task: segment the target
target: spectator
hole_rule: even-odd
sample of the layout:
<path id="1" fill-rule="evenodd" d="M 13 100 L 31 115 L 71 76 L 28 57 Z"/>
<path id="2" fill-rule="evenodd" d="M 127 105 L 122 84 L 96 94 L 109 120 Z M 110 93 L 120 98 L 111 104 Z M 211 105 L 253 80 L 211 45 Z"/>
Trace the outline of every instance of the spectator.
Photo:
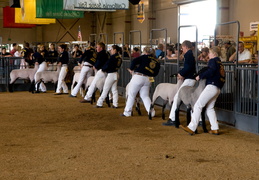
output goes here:
<path id="1" fill-rule="evenodd" d="M 155 52 L 156 58 L 161 59 L 164 57 L 164 45 L 162 44 L 158 44 L 158 46 Z"/>
<path id="2" fill-rule="evenodd" d="M 226 50 L 226 61 L 232 61 L 230 60 L 229 60 L 232 55 L 236 52 L 236 49 L 232 46 L 230 41 L 228 40 L 224 42 L 224 46 Z"/>
<path id="3" fill-rule="evenodd" d="M 14 56 L 14 54 L 17 50 L 18 46 L 17 43 L 13 43 L 13 48 L 10 52 L 11 55 Z"/>
<path id="4" fill-rule="evenodd" d="M 209 60 L 209 48 L 207 47 L 203 48 L 202 47 L 201 53 L 198 57 L 198 60 L 206 62 L 210 61 Z"/>
<path id="5" fill-rule="evenodd" d="M 133 53 L 131 55 L 132 58 L 135 58 L 140 56 L 141 54 L 139 50 L 139 48 L 135 47 L 133 49 Z"/>
<path id="6" fill-rule="evenodd" d="M 239 42 L 238 47 L 238 63 L 250 63 L 254 62 L 252 60 L 251 52 L 248 50 L 244 48 L 244 44 L 243 42 Z M 236 55 L 236 51 L 229 59 L 229 61 L 231 61 L 235 62 L 237 60 Z"/>

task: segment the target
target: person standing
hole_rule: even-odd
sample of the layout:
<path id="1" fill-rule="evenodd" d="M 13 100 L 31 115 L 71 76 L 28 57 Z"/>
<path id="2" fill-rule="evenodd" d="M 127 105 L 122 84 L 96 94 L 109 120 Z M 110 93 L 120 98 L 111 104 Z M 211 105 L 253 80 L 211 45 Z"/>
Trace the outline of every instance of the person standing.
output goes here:
<path id="1" fill-rule="evenodd" d="M 210 134 L 219 135 L 219 128 L 215 111 L 214 106 L 218 96 L 219 96 L 220 92 L 220 90 L 223 86 L 225 82 L 225 73 L 224 68 L 219 57 L 221 52 L 220 48 L 216 46 L 215 46 L 210 49 L 209 56 L 210 59 L 208 63 L 208 69 L 197 76 L 196 79 L 198 81 L 201 79 L 206 79 L 206 86 L 199 97 L 194 106 L 191 121 L 187 127 L 180 125 L 180 127 L 191 135 L 195 134 L 195 130 L 197 129 L 203 107 L 207 106 L 206 107 L 206 112 L 211 125 L 211 129 L 209 132 Z"/>
<path id="2" fill-rule="evenodd" d="M 58 83 L 56 91 L 57 92 L 53 94 L 55 95 L 68 94 L 68 88 L 65 82 L 65 78 L 67 74 L 69 58 L 68 52 L 66 50 L 67 46 L 64 44 L 60 45 L 59 44 L 58 50 L 60 53 L 58 57 L 58 58 L 57 62 L 60 67 L 61 65 L 61 69 L 59 74 Z M 63 94 L 62 92 L 63 89 Z"/>
<path id="3" fill-rule="evenodd" d="M 151 101 L 149 95 L 150 82 L 149 78 L 157 76 L 159 72 L 160 67 L 160 63 L 158 59 L 155 58 L 155 54 L 154 50 L 150 47 L 145 47 L 144 50 L 143 55 L 140 56 L 132 60 L 129 71 L 132 75 L 132 79 L 130 81 L 129 85 L 127 102 L 122 115 L 128 117 L 132 115 L 132 109 L 137 93 L 139 92 L 141 98 L 144 104 L 146 110 L 149 114 L 151 103 Z M 153 109 L 150 115 L 155 116 L 155 112 Z"/>
<path id="4" fill-rule="evenodd" d="M 80 74 L 79 81 L 78 81 L 76 86 L 73 89 L 69 97 L 76 97 L 77 94 L 85 79 L 86 78 L 90 77 L 93 73 L 93 67 L 96 61 L 96 52 L 94 46 L 95 48 L 95 43 L 91 41 L 89 49 L 85 50 L 84 54 L 82 56 L 79 61 L 80 64 L 82 64 L 82 66 Z"/>
<path id="5" fill-rule="evenodd" d="M 111 56 L 110 58 L 103 67 L 102 70 L 102 71 L 107 73 L 108 74 L 105 80 L 103 91 L 97 102 L 97 106 L 95 107 L 99 108 L 103 106 L 103 103 L 108 94 L 111 88 L 113 100 L 113 108 L 118 108 L 118 92 L 117 85 L 118 75 L 118 71 L 121 66 L 122 62 L 122 59 L 119 53 L 121 53 L 121 49 L 119 46 L 115 45 L 113 45 L 111 51 Z"/>
<path id="6" fill-rule="evenodd" d="M 34 82 L 36 78 L 36 74 L 39 72 L 46 71 L 47 69 L 47 64 L 44 58 L 44 54 L 42 54 L 42 46 L 44 45 L 40 45 L 37 49 L 37 50 L 33 55 L 34 60 L 35 64 L 35 65 L 39 65 L 39 67 L 34 76 Z M 41 84 L 35 84 L 36 93 L 43 92 L 45 93 L 47 89 L 46 88 L 45 84 L 42 82 L 39 83 Z M 38 88 L 39 85 L 39 90 Z"/>
<path id="7" fill-rule="evenodd" d="M 105 44 L 103 42 L 99 42 L 101 43 L 98 43 L 96 48 L 97 52 L 97 55 L 96 62 L 93 67 L 95 71 L 97 71 L 93 80 L 90 86 L 84 99 L 80 100 L 81 103 L 90 103 L 91 101 L 92 96 L 95 90 L 97 81 L 102 78 L 105 78 L 105 74 L 102 70 L 103 65 L 107 62 L 109 58 L 109 54 L 108 53 L 105 49 Z"/>
<path id="8" fill-rule="evenodd" d="M 18 47 L 17 43 L 14 43 L 12 44 L 13 48 L 10 52 L 10 53 L 13 57 L 15 53 L 16 52 Z"/>
<path id="9" fill-rule="evenodd" d="M 187 86 L 194 86 L 196 81 L 195 82 L 194 76 L 196 72 L 196 65 L 194 56 L 192 50 L 192 44 L 191 42 L 186 40 L 182 44 L 182 48 L 184 55 L 184 65 L 183 69 L 180 70 L 177 76 L 178 78 L 183 80 L 183 84 L 181 86 L 178 90 L 174 97 L 173 103 L 171 109 L 169 117 L 169 120 L 165 123 L 161 124 L 163 125 L 168 126 L 175 126 L 177 127 L 175 123 L 175 112 L 178 106 L 179 106 L 178 101 L 178 97 L 179 91 L 182 87 Z"/>

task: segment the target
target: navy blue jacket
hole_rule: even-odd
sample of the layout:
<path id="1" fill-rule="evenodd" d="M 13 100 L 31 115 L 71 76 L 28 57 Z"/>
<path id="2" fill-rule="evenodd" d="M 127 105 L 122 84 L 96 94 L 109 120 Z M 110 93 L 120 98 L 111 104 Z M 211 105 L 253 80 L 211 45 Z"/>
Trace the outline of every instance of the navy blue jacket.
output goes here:
<path id="1" fill-rule="evenodd" d="M 69 56 L 67 51 L 63 51 L 63 52 L 59 54 L 58 58 L 57 63 L 61 62 L 63 64 L 68 64 L 69 60 Z"/>
<path id="2" fill-rule="evenodd" d="M 224 68 L 219 57 L 215 57 L 215 58 L 210 59 L 208 63 L 208 69 L 204 72 L 199 75 L 200 79 L 206 79 L 206 85 L 211 84 L 217 86 L 218 88 L 222 88 L 225 82 L 225 73 Z"/>
<path id="3" fill-rule="evenodd" d="M 106 62 L 108 61 L 109 57 L 109 55 L 107 51 L 105 50 L 103 50 L 97 53 L 96 63 L 94 65 L 97 70 L 101 69 Z"/>
<path id="4" fill-rule="evenodd" d="M 160 63 L 154 56 L 150 55 L 142 55 L 132 60 L 130 68 L 130 70 L 135 70 L 133 71 L 138 72 L 151 77 L 154 77 L 158 75 L 160 67 Z M 136 66 L 139 65 L 138 67 Z"/>
<path id="5" fill-rule="evenodd" d="M 82 63 L 82 61 L 87 62 L 93 65 L 95 64 L 97 55 L 96 56 L 96 52 L 94 48 L 91 48 L 87 50 L 86 49 L 79 61 L 79 63 Z"/>
<path id="6" fill-rule="evenodd" d="M 184 55 L 184 65 L 183 70 L 182 68 L 179 72 L 179 74 L 182 76 L 186 79 L 194 79 L 194 76 L 196 72 L 196 66 L 195 59 L 193 55 L 192 50 L 188 50 Z"/>
<path id="7" fill-rule="evenodd" d="M 114 54 L 113 54 L 103 67 L 102 70 L 104 72 L 110 73 L 117 72 L 119 68 L 120 68 L 122 63 L 122 59 L 119 55 L 118 53 Z"/>

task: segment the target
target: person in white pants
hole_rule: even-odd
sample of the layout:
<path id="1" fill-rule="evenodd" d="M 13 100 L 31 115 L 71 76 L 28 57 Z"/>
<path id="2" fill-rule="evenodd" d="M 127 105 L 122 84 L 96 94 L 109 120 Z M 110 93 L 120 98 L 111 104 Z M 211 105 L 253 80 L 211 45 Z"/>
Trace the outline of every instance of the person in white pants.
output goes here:
<path id="1" fill-rule="evenodd" d="M 194 86 L 196 81 L 195 82 L 194 76 L 196 72 L 196 66 L 195 59 L 192 52 L 192 44 L 191 42 L 186 40 L 182 44 L 182 48 L 184 55 L 184 65 L 183 69 L 180 70 L 178 74 L 178 79 L 180 79 L 184 80 L 182 85 L 181 86 L 178 90 L 174 97 L 173 103 L 171 109 L 169 117 L 169 119 L 166 123 L 162 123 L 162 125 L 167 126 L 175 126 L 175 112 L 179 105 L 178 102 L 178 98 L 179 91 L 182 87 L 187 86 Z"/>
<path id="2" fill-rule="evenodd" d="M 57 62 L 60 67 L 61 65 L 61 69 L 59 75 L 58 82 L 57 86 L 56 93 L 53 94 L 55 95 L 68 94 L 68 88 L 65 82 L 65 78 L 67 74 L 68 68 L 67 63 L 68 65 L 69 60 L 69 56 L 67 51 L 66 50 L 67 46 L 64 44 L 63 44 L 59 46 L 58 49 L 60 53 L 58 57 L 58 58 Z"/>
<path id="3" fill-rule="evenodd" d="M 81 103 L 90 103 L 91 101 L 92 96 L 95 91 L 96 87 L 96 83 L 99 79 L 104 78 L 105 78 L 105 74 L 101 69 L 106 62 L 107 62 L 109 58 L 109 54 L 108 53 L 105 49 L 105 44 L 103 42 L 99 42 L 101 43 L 98 43 L 96 48 L 97 52 L 96 64 L 95 62 L 94 66 L 94 70 L 98 70 L 97 71 L 93 80 L 89 88 L 88 89 L 86 96 L 85 95 L 84 99 L 80 100 Z"/>
<path id="4" fill-rule="evenodd" d="M 134 104 L 137 93 L 139 92 L 141 98 L 144 104 L 146 110 L 149 114 L 151 103 L 151 101 L 149 96 L 149 92 L 150 84 L 149 77 L 154 77 L 158 75 L 160 67 L 160 62 L 155 58 L 155 54 L 153 49 L 149 47 L 145 47 L 144 50 L 144 54 L 132 60 L 131 65 L 129 69 L 130 73 L 133 75 L 131 80 L 129 84 L 128 95 L 125 108 L 123 113 L 122 116 L 124 116 L 128 117 L 132 115 L 132 108 Z M 153 109 L 151 113 L 153 118 L 154 115 L 155 117 L 155 112 Z"/>
<path id="5" fill-rule="evenodd" d="M 89 49 L 86 50 L 82 56 L 79 62 L 80 64 L 81 62 L 82 66 L 80 74 L 79 81 L 78 81 L 76 86 L 73 89 L 69 97 L 76 97 L 77 94 L 85 79 L 86 79 L 91 76 L 92 76 L 93 72 L 93 65 L 95 64 L 96 60 L 96 52 L 94 48 L 95 44 L 93 41 L 90 45 Z"/>
<path id="6" fill-rule="evenodd" d="M 219 128 L 216 115 L 214 108 L 215 103 L 220 93 L 220 90 L 223 86 L 225 82 L 225 73 L 224 68 L 219 57 L 220 55 L 220 48 L 216 46 L 214 46 L 211 50 L 210 48 L 209 57 L 210 59 L 208 63 L 208 69 L 200 74 L 196 78 L 197 81 L 201 79 L 206 79 L 206 86 L 204 90 L 202 92 L 194 106 L 191 121 L 187 127 L 181 126 L 180 124 L 180 127 L 191 135 L 195 134 L 195 130 L 197 129 L 201 114 L 202 109 L 206 106 L 206 113 L 209 119 L 211 126 L 211 130 L 208 132 L 211 134 L 218 135 L 219 133 Z"/>
<path id="7" fill-rule="evenodd" d="M 106 77 L 102 93 L 97 102 L 97 103 L 96 107 L 98 108 L 103 107 L 103 103 L 108 94 L 111 88 L 113 100 L 113 108 L 118 108 L 118 92 L 117 85 L 118 75 L 118 71 L 121 66 L 122 62 L 122 59 L 120 55 L 119 56 L 119 52 L 121 52 L 121 48 L 119 46 L 115 45 L 113 45 L 111 51 L 111 56 L 110 58 L 104 66 L 103 65 L 102 71 L 107 73 L 107 77 Z"/>

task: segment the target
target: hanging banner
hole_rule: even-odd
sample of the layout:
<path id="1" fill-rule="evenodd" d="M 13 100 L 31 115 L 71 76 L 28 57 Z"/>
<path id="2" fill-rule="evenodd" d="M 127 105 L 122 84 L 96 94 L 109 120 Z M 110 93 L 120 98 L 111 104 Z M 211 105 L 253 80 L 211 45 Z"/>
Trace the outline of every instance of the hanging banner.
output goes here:
<path id="1" fill-rule="evenodd" d="M 145 21 L 144 10 L 144 3 L 143 2 L 139 2 L 138 7 L 138 13 L 137 18 L 140 23 L 143 23 L 144 19 Z"/>
<path id="2" fill-rule="evenodd" d="M 3 28 L 31 28 L 37 26 L 34 24 L 27 24 L 15 23 L 15 8 L 12 8 L 8 6 L 3 8 Z"/>
<path id="3" fill-rule="evenodd" d="M 63 10 L 63 1 L 61 0 L 36 0 L 36 17 L 39 18 L 56 18 L 65 19 L 80 18 L 84 18 L 84 12 L 80 11 L 73 11 Z"/>
<path id="4" fill-rule="evenodd" d="M 72 1 L 64 0 L 63 1 L 64 6 L 63 9 L 68 10 L 72 10 L 91 11 L 107 11 L 122 10 L 129 9 L 129 1 L 127 0 L 76 0 Z"/>
<path id="5" fill-rule="evenodd" d="M 45 24 L 56 23 L 56 19 L 38 18 L 36 18 L 36 0 L 20 0 L 21 8 L 15 8 L 15 23 L 19 23 L 34 24 Z"/>

